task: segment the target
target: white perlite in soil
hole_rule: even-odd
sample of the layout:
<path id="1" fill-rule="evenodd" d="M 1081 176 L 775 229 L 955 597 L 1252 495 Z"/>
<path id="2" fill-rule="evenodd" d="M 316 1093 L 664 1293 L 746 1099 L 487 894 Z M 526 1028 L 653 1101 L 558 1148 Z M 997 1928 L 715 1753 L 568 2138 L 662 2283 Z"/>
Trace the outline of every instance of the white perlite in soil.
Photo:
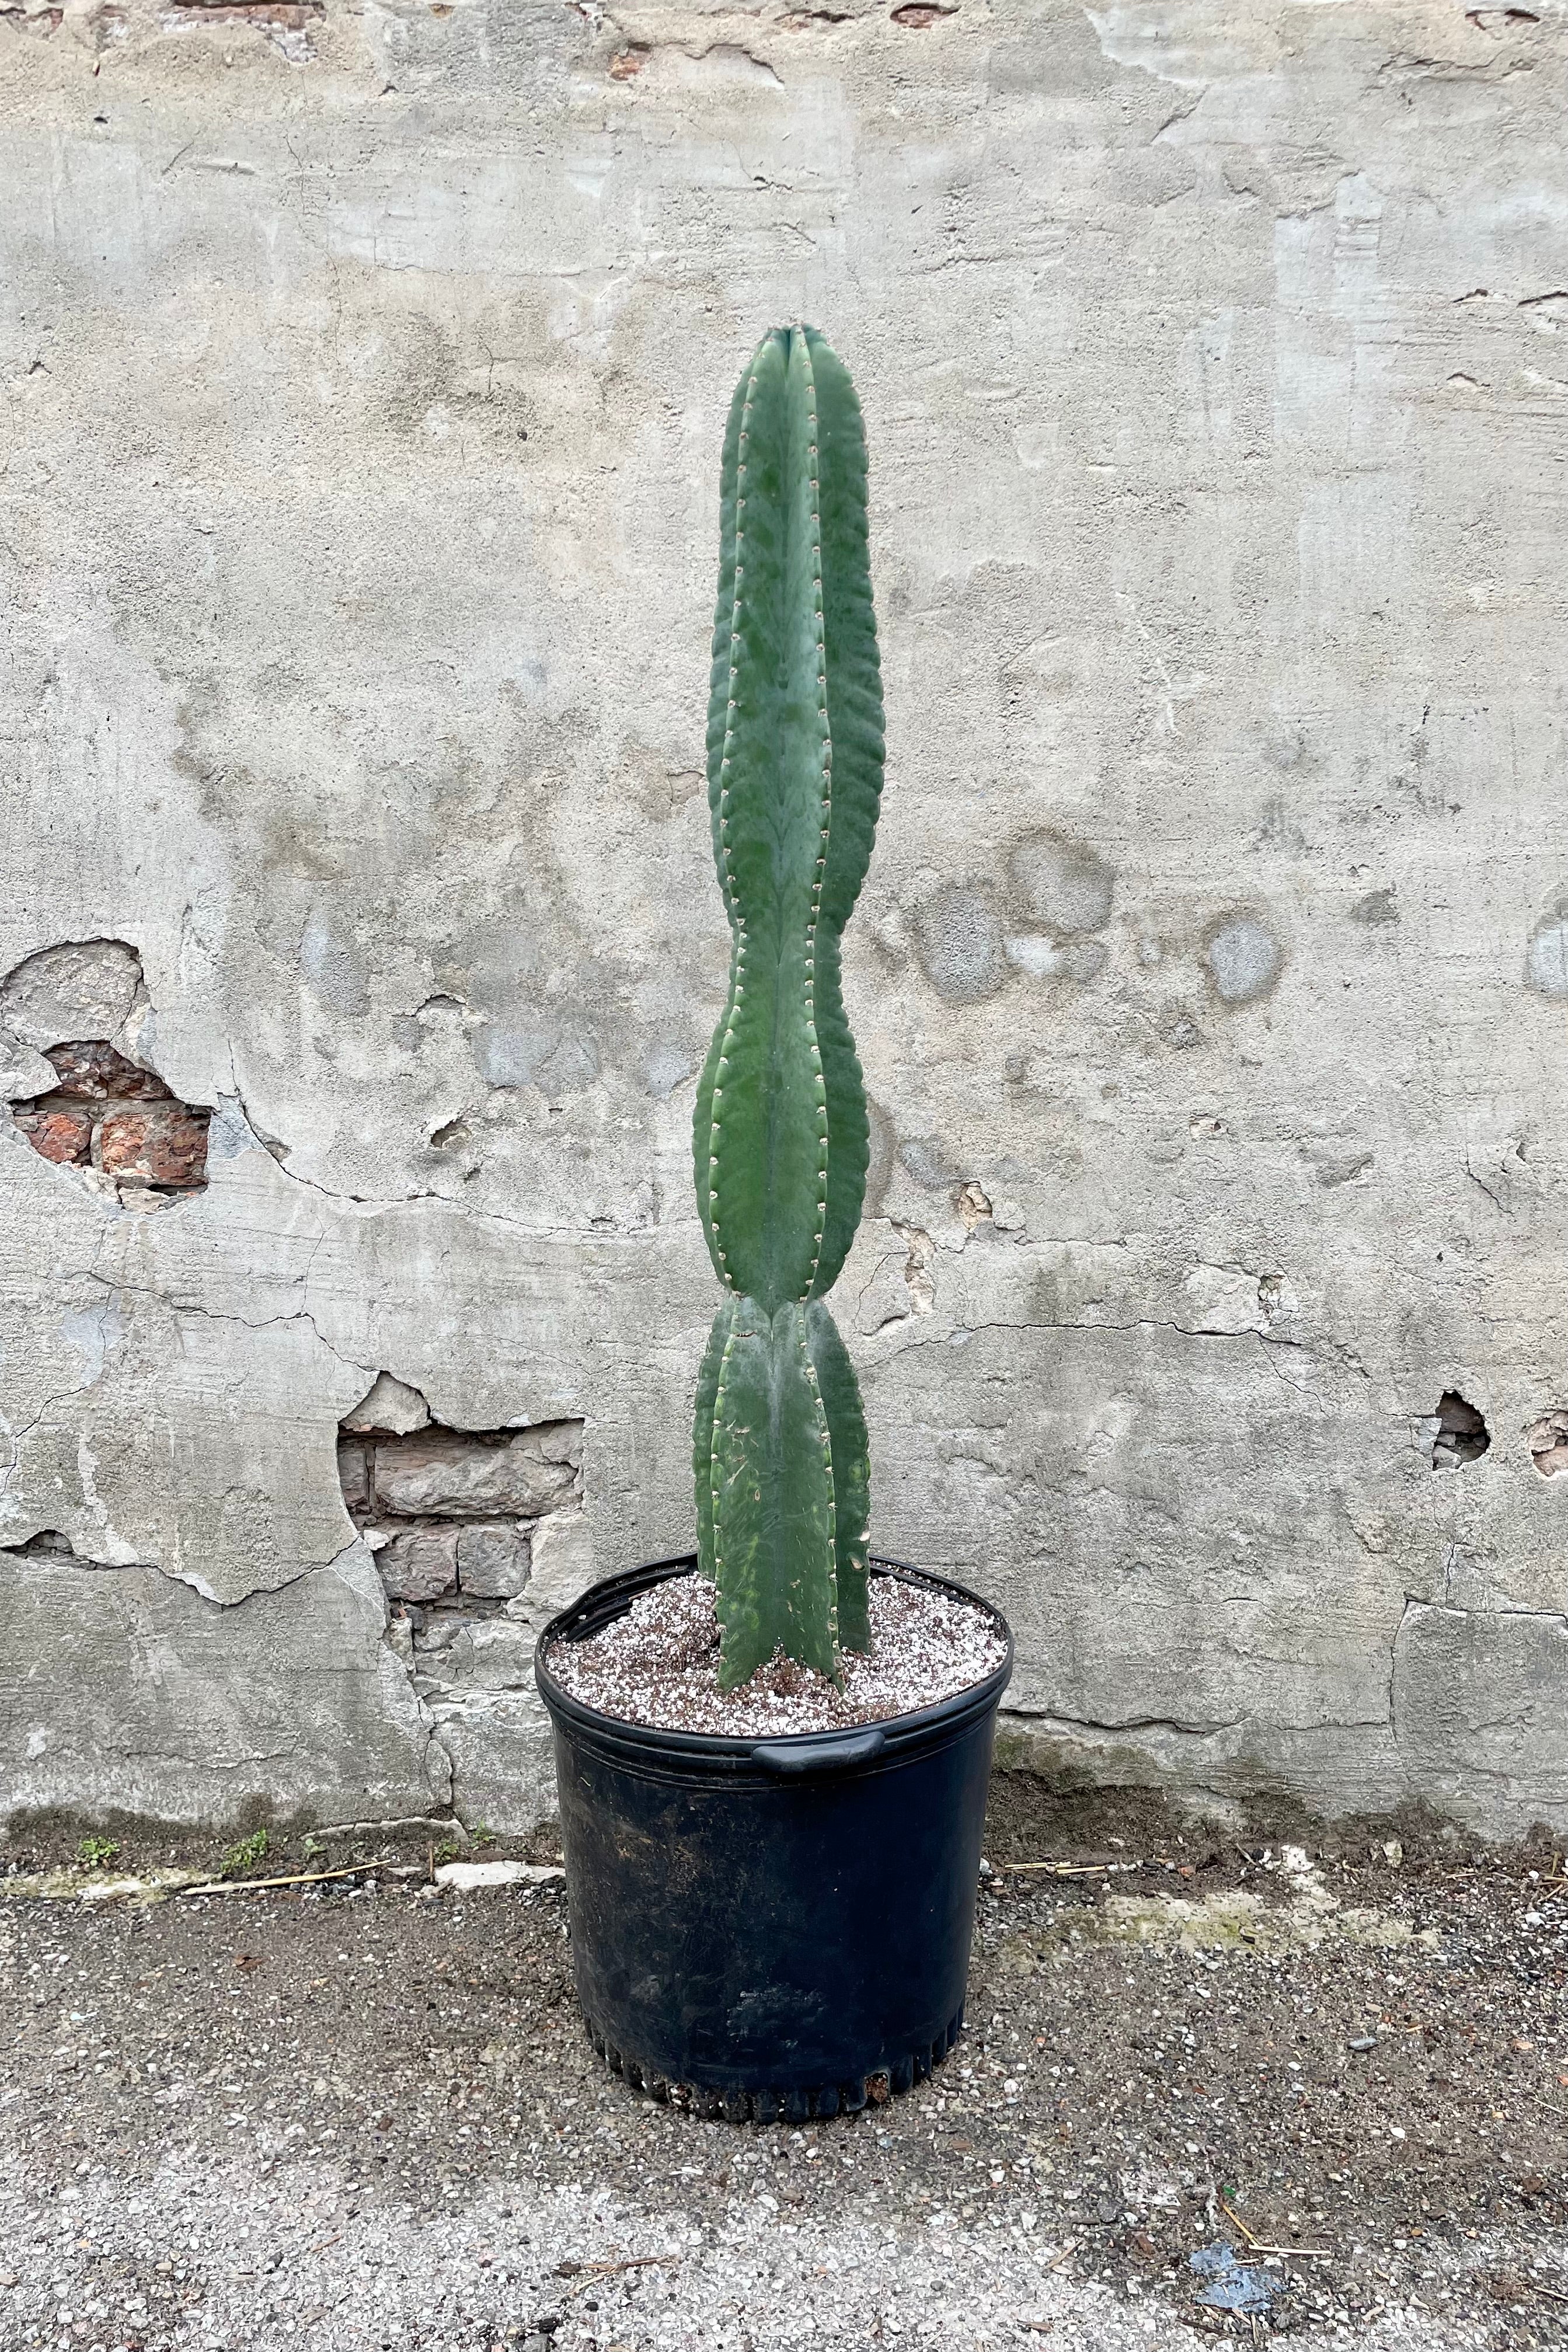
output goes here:
<path id="1" fill-rule="evenodd" d="M 713 1584 L 693 1573 L 664 1580 L 638 1597 L 628 1613 L 583 1642 L 556 1641 L 548 1653 L 549 1668 L 566 1693 L 605 1714 L 652 1727 L 742 1737 L 803 1733 L 863 1725 L 929 1706 L 981 1681 L 1003 1663 L 1006 1647 L 993 1621 L 973 1605 L 889 1576 L 872 1576 L 869 1593 L 870 1651 L 843 1653 L 843 1689 L 779 1654 L 732 1693 L 721 1693 L 718 1683 L 720 1636 Z"/>

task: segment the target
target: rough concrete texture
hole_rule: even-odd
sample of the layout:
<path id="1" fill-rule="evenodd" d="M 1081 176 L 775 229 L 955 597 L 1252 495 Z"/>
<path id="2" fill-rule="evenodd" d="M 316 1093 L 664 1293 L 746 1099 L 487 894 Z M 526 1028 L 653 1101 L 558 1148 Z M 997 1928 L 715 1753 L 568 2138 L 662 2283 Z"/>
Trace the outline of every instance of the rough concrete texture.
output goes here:
<path id="1" fill-rule="evenodd" d="M 527 1819 L 550 1804 L 544 1741 L 521 1656 L 465 1665 L 479 1696 L 437 1723 L 338 1485 L 337 1428 L 384 1373 L 452 1431 L 582 1422 L 584 1518 L 552 1539 L 552 1591 L 690 1540 L 685 1417 L 714 1292 L 690 1202 L 688 1118 L 726 962 L 700 777 L 721 416 L 742 357 L 771 320 L 816 320 L 855 367 L 871 432 L 890 764 L 880 846 L 847 952 L 848 1001 L 876 1110 L 870 1212 L 836 1299 L 868 1391 L 880 1548 L 973 1579 L 1015 1622 L 1018 1742 L 1055 1771 L 1366 1809 L 1423 1797 L 1489 1831 L 1568 1819 L 1564 1558 L 1563 1046 L 1568 864 L 1561 817 L 1568 321 L 1560 189 L 1568 9 L 1356 5 L 630 6 L 493 0 L 237 6 L 15 0 L 0 13 L 0 299 L 5 380 L 2 1092 L 24 1104 L 48 1091 L 47 1045 L 107 1041 L 211 1118 L 204 1189 L 138 1198 L 0 1130 L 5 1541 L 69 1540 L 10 1558 L 0 1700 L 5 1806 L 238 1819 L 252 1810 Z M 1449 1391 L 1485 1417 L 1488 1450 L 1455 1452 L 1436 1418 Z"/>

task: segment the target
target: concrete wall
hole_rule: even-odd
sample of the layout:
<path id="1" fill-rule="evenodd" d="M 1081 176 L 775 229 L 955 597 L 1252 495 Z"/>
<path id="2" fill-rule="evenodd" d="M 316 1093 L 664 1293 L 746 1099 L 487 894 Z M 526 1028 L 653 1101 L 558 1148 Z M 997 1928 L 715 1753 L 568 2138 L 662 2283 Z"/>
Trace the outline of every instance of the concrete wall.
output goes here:
<path id="1" fill-rule="evenodd" d="M 550 1802 L 528 1628 L 552 1596 L 690 1539 L 685 1416 L 714 1291 L 690 1202 L 688 1119 L 726 961 L 700 776 L 721 415 L 744 353 L 770 321 L 816 320 L 856 369 L 870 428 L 890 761 L 882 835 L 847 966 L 878 1137 L 868 1216 L 835 1302 L 860 1364 L 874 1437 L 879 1546 L 973 1580 L 1007 1607 L 1020 1639 L 1014 1723 L 1055 1767 L 1223 1796 L 1285 1788 L 1330 1811 L 1422 1798 L 1495 1832 L 1568 1818 L 1564 1222 L 1568 887 L 1563 630 L 1568 596 L 1568 205 L 1562 175 L 1568 9 L 1355 5 L 626 6 L 549 0 L 8 1 L 0 17 L 4 828 L 1 1288 L 0 1775 L 5 1805 L 226 1822 L 255 1811 L 525 1822 Z M 394 1441 L 429 1456 L 390 1525 L 375 1465 Z M 388 1613 L 389 1559 L 433 1591 Z M 460 1580 L 481 1518 L 493 1591 Z M 505 1484 L 521 1427 L 544 1483 Z"/>

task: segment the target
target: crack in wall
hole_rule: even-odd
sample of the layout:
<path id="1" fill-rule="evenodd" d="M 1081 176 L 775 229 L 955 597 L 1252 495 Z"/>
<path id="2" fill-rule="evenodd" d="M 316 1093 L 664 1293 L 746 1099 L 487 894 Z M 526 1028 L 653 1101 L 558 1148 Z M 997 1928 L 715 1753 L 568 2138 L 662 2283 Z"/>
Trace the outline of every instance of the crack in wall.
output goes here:
<path id="1" fill-rule="evenodd" d="M 582 1225 L 565 1223 L 544 1224 L 513 1217 L 491 1207 L 475 1207 L 455 1192 L 419 1189 L 391 1197 L 363 1195 L 325 1185 L 288 1164 L 291 1149 L 256 1126 L 238 1089 L 217 1099 L 219 1116 L 233 1106 L 250 1141 L 264 1153 L 288 1180 L 339 1209 L 358 1209 L 375 1216 L 429 1204 L 457 1215 L 470 1226 L 496 1225 L 539 1242 L 561 1237 L 581 1242 L 587 1237 Z M 637 1230 L 614 1234 L 594 1232 L 595 1242 L 615 1241 L 642 1246 L 647 1237 Z"/>
<path id="2" fill-rule="evenodd" d="M 278 1585 L 226 1601 L 203 1589 L 200 1580 L 164 1570 L 153 1560 L 102 1563 L 79 1552 L 68 1538 L 57 1529 L 41 1529 L 22 1543 L 0 1546 L 0 1564 L 9 1563 L 16 1574 L 36 1578 L 71 1570 L 113 1579 L 163 1577 L 194 1592 L 199 1611 L 232 1620 L 264 1616 L 280 1597 L 336 1574 L 361 1603 L 370 1600 L 365 1578 L 350 1568 L 363 1549 L 360 1537 L 328 1561 L 305 1567 Z M 122 1763 L 142 1763 L 164 1773 L 184 1771 L 195 1780 L 238 1785 L 240 1801 L 265 1798 L 267 1768 L 289 1765 L 300 1757 L 300 1740 L 291 1737 L 279 1745 L 253 1746 L 227 1758 L 211 1748 L 188 1756 L 177 1742 L 146 1745 L 133 1739 L 112 1741 L 112 1755 Z M 414 1720 L 407 1728 L 418 1734 L 421 1776 L 444 1809 L 437 1815 L 417 1817 L 430 1825 L 465 1829 L 455 1811 L 455 1767 L 450 1750 L 437 1737 L 426 1706 L 411 1689 Z M 378 1585 L 374 1587 L 380 1620 L 374 1644 L 365 1651 L 367 1662 L 386 1645 L 386 1601 Z M 336 1661 L 338 1671 L 352 1675 L 366 1671 L 348 1652 Z"/>
<path id="3" fill-rule="evenodd" d="M 941 1327 L 933 1332 L 907 1340 L 910 1348 L 944 1344 L 956 1337 L 970 1338 L 990 1331 L 1100 1332 L 1122 1334 L 1143 1331 L 1163 1331 L 1185 1338 L 1260 1343 L 1267 1349 L 1290 1349 L 1311 1355 L 1307 1342 L 1260 1332 L 1182 1324 L 1171 1318 L 1143 1317 L 1125 1320 L 1000 1317 Z"/>
<path id="4" fill-rule="evenodd" d="M 0 1544 L 0 1559 L 69 1565 L 106 1576 L 155 1574 L 192 1591 L 207 1606 L 225 1612 L 236 1612 L 289 1591 L 315 1577 L 342 1570 L 358 1549 L 359 1538 L 324 1560 L 307 1563 L 279 1581 L 229 1599 L 217 1594 L 195 1572 L 170 1569 L 153 1558 L 102 1560 L 78 1550 L 70 1537 L 58 1528 L 41 1525 L 19 1542 Z"/>
<path id="5" fill-rule="evenodd" d="M 217 1308 L 173 1290 L 132 1283 L 121 1277 L 100 1274 L 94 1267 L 76 1270 L 76 1278 L 101 1285 L 106 1294 L 106 1305 L 120 1296 L 144 1297 L 164 1307 L 173 1317 L 190 1316 L 253 1331 L 280 1328 L 298 1322 L 307 1325 L 322 1348 L 347 1370 L 362 1376 L 366 1367 L 359 1360 L 344 1357 L 323 1334 L 310 1308 L 301 1307 L 287 1314 L 251 1318 L 237 1312 Z M 78 1394 L 79 1391 L 67 1391 L 61 1396 Z M 307 1275 L 296 1278 L 302 1283 L 309 1279 Z"/>
<path id="6" fill-rule="evenodd" d="M 1005 1703 L 1005 1712 L 1010 1717 L 1046 1727 L 1091 1731 L 1110 1736 L 1141 1732 L 1168 1732 L 1184 1738 L 1206 1738 L 1238 1729 L 1251 1718 L 1244 1717 L 1206 1721 L 1192 1721 L 1158 1716 L 1144 1716 L 1123 1718 L 1097 1718 L 1010 1700 Z"/>

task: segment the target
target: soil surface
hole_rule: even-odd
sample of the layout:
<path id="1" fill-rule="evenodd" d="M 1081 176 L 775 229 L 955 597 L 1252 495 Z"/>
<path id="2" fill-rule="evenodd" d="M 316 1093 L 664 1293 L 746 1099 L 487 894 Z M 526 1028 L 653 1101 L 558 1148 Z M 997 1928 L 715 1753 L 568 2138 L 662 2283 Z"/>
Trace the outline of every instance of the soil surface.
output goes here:
<path id="1" fill-rule="evenodd" d="M 727 1737 L 762 1738 L 867 1725 L 934 1705 L 989 1677 L 1005 1661 L 1007 1644 L 990 1612 L 914 1581 L 872 1573 L 868 1591 L 869 1650 L 842 1652 L 842 1688 L 780 1653 L 731 1692 L 719 1688 L 721 1636 L 713 1583 L 694 1573 L 665 1580 L 638 1596 L 629 1611 L 587 1639 L 555 1641 L 547 1654 L 548 1667 L 571 1696 L 610 1715 L 636 1724 Z"/>
<path id="2" fill-rule="evenodd" d="M 1488 1855 L 1419 1822 L 1313 1838 L 1278 1820 L 1222 1839 L 1134 1798 L 1065 1809 L 1024 1775 L 996 1780 L 965 2035 L 934 2079 L 901 2099 L 800 2130 L 698 2121 L 643 2099 L 594 2059 L 575 2009 L 561 1882 L 460 1894 L 430 1885 L 423 1847 L 396 1854 L 410 1874 L 158 1902 L 0 1899 L 0 2345 L 405 2351 L 694 2347 L 787 2352 L 819 2340 L 951 2348 L 1055 2342 L 1076 2352 L 1192 2347 L 1195 2335 L 1436 2352 L 1568 2344 L 1568 1886 L 1549 1846 Z M 276 1846 L 235 1864 L 247 1874 L 346 1863 Z M 216 1856 L 120 1853 L 113 1867 Z M 18 1869 L 59 1858 L 14 1850 Z"/>

